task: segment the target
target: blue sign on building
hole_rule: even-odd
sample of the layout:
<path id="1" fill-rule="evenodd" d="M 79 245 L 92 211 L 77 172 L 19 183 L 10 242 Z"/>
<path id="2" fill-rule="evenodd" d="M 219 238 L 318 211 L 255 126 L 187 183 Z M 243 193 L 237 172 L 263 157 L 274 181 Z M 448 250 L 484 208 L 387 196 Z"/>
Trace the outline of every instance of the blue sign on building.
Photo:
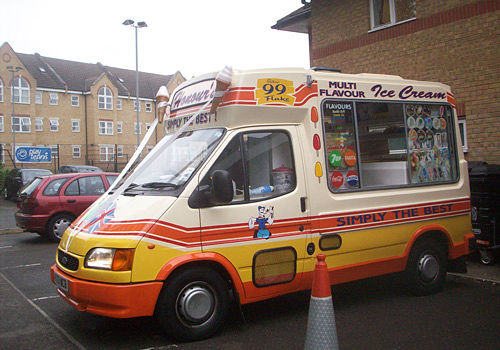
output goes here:
<path id="1" fill-rule="evenodd" d="M 47 147 L 17 147 L 15 154 L 16 162 L 23 163 L 51 163 L 51 148 Z"/>

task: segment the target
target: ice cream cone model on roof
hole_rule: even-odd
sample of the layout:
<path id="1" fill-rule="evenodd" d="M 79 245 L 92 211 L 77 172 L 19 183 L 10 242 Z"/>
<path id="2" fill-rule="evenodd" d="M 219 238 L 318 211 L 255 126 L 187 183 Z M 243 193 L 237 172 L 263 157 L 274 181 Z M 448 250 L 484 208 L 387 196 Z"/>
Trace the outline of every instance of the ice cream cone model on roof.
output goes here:
<path id="1" fill-rule="evenodd" d="M 226 65 L 223 70 L 218 73 L 216 79 L 216 86 L 214 96 L 212 103 L 210 112 L 211 114 L 215 112 L 229 86 L 230 86 L 232 78 L 232 67 Z"/>
<path id="2" fill-rule="evenodd" d="M 158 122 L 161 124 L 165 116 L 167 119 L 170 112 L 170 104 L 168 103 L 169 99 L 169 94 L 167 89 L 165 86 L 161 86 L 156 95 L 157 113 Z"/>

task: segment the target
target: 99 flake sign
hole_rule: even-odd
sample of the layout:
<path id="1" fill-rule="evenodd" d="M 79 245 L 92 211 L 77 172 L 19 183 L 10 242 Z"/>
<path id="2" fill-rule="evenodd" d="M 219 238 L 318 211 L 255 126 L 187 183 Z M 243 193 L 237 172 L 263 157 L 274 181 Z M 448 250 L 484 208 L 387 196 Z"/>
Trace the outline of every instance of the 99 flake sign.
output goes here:
<path id="1" fill-rule="evenodd" d="M 288 105 L 293 106 L 296 98 L 292 95 L 295 91 L 293 84 L 293 81 L 281 79 L 271 78 L 265 78 L 263 79 L 259 79 L 257 83 L 257 88 L 255 93 L 257 100 L 257 104 L 284 104 Z"/>

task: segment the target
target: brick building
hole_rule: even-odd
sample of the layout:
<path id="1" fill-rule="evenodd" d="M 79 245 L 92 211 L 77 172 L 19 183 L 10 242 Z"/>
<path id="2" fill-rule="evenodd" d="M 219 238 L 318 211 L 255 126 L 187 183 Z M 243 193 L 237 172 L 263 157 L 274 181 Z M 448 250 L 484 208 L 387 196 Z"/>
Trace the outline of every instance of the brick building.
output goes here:
<path id="1" fill-rule="evenodd" d="M 500 0 L 457 0 L 435 1 L 413 0 L 314 0 L 307 2 L 303 0 L 302 7 L 278 21 L 272 28 L 282 30 L 308 34 L 310 46 L 310 66 L 324 66 L 337 68 L 346 73 L 358 73 L 363 72 L 399 75 L 408 79 L 437 81 L 450 85 L 455 95 L 466 157 L 469 160 L 477 160 L 500 164 L 500 61 L 499 28 Z"/>
<path id="2" fill-rule="evenodd" d="M 4 43 L 0 48 L 0 146 L 2 146 L 1 159 L 8 167 L 12 167 L 12 160 L 14 137 L 16 146 L 43 146 L 52 148 L 53 163 L 27 164 L 15 164 L 22 167 L 41 167 L 56 170 L 59 166 L 71 164 L 90 164 L 98 166 L 105 170 L 122 169 L 136 148 L 138 131 L 141 140 L 156 114 L 155 96 L 160 86 L 165 85 L 171 93 L 184 79 L 180 72 L 170 75 L 163 75 L 139 72 L 139 126 L 137 126 L 135 71 L 106 66 L 100 63 L 91 64 L 41 56 L 37 53 L 33 54 L 16 53 L 8 43 Z M 146 148 L 150 149 L 164 135 L 163 128 L 157 128 L 156 133 Z M 14 104 L 11 104 L 13 92 Z M 11 72 L 18 67 L 18 71 Z"/>

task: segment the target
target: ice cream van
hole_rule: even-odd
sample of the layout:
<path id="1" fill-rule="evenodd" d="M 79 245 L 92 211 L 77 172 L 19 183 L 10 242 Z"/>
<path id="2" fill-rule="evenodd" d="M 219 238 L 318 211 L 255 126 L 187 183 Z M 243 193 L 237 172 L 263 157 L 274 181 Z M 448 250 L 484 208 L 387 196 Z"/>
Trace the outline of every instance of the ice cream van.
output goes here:
<path id="1" fill-rule="evenodd" d="M 220 72 L 194 78 L 180 85 L 170 96 L 161 88 L 157 97 L 157 117 L 138 150 L 112 187 L 68 228 L 61 239 L 51 277 L 60 296 L 80 311 L 116 318 L 155 316 L 163 328 L 174 337 L 183 340 L 195 340 L 210 336 L 223 324 L 232 303 L 242 305 L 310 288 L 317 254 L 325 254 L 332 285 L 400 271 L 411 291 L 419 295 L 435 293 L 442 289 L 447 271 L 465 272 L 464 256 L 470 252 L 473 240 L 467 167 L 460 142 L 454 97 L 448 86 L 438 83 L 408 80 L 396 76 L 369 74 L 345 74 L 322 68 L 237 71 L 227 67 Z M 167 134 L 139 163 L 139 153 L 156 127 L 163 127 Z"/>

